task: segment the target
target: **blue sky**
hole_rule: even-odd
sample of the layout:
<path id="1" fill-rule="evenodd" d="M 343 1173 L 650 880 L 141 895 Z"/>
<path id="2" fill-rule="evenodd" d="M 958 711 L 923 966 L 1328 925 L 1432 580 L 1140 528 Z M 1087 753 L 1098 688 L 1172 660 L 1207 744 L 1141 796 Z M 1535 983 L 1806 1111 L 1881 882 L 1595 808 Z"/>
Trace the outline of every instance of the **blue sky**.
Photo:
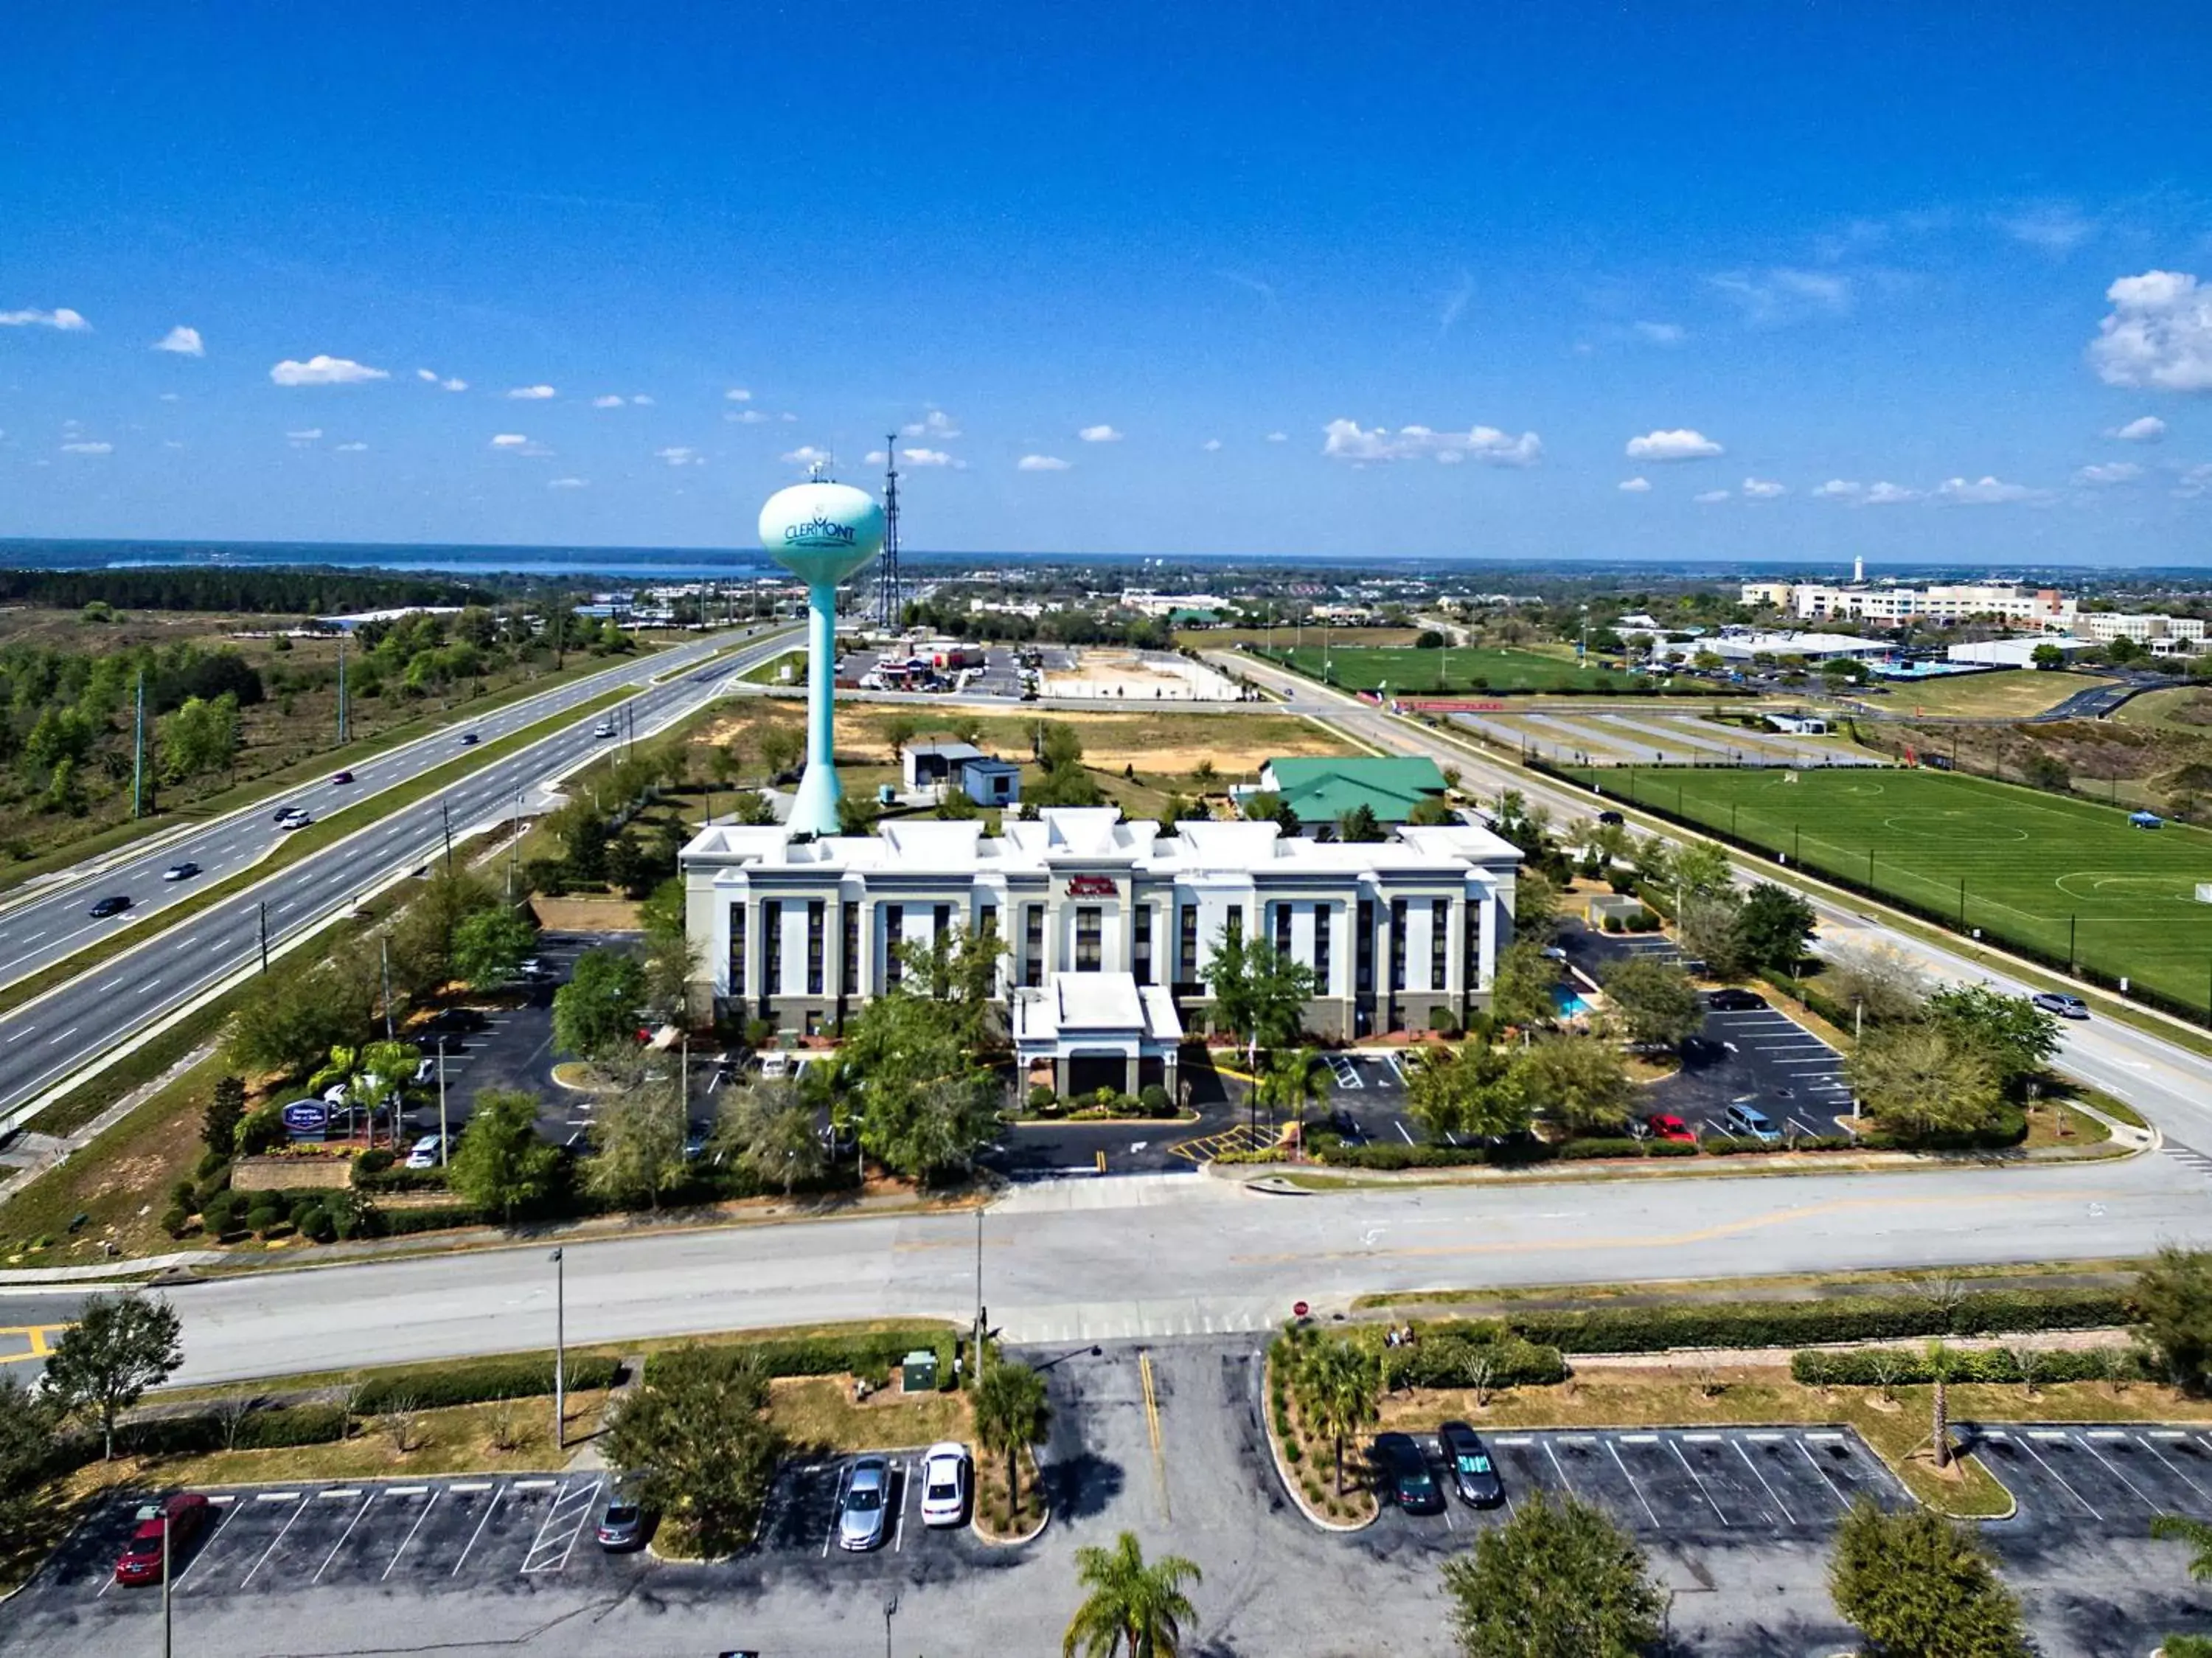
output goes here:
<path id="1" fill-rule="evenodd" d="M 903 429 L 909 546 L 1007 551 L 2212 563 L 2212 130 L 2201 101 L 2212 22 L 2192 3 L 1529 5 L 1393 9 L 1315 4 L 1064 7 L 252 5 L 210 11 L 155 5 L 65 9 L 10 38 L 0 94 L 0 534 L 739 546 L 764 495 L 823 451 L 866 483 L 886 430 Z"/>

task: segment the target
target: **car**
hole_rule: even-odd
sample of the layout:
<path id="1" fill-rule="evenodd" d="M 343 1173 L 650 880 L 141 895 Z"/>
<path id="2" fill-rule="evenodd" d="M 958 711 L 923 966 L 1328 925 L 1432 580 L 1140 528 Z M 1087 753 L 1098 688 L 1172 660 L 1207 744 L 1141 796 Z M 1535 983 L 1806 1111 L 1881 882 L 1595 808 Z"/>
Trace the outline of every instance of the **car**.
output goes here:
<path id="1" fill-rule="evenodd" d="M 292 831 L 307 826 L 314 821 L 312 814 L 303 809 L 295 808 L 278 819 L 278 826 L 287 831 Z"/>
<path id="2" fill-rule="evenodd" d="M 123 894 L 110 894 L 99 899 L 88 909 L 89 917 L 96 919 L 106 918 L 123 912 L 132 907 L 133 900 L 130 896 Z"/>
<path id="3" fill-rule="evenodd" d="M 432 1169 L 440 1166 L 441 1159 L 441 1137 L 433 1134 L 420 1138 L 414 1143 L 404 1161 L 404 1167 L 416 1170 Z"/>
<path id="4" fill-rule="evenodd" d="M 652 1527 L 648 1511 L 634 1498 L 617 1491 L 605 1504 L 596 1530 L 596 1539 L 602 1550 L 610 1553 L 635 1551 L 644 1546 Z"/>
<path id="5" fill-rule="evenodd" d="M 2086 1003 L 2081 997 L 2065 993 L 2047 992 L 2036 994 L 2031 997 L 2032 1004 L 2039 1009 L 2070 1020 L 2087 1020 L 2090 1015 Z"/>
<path id="6" fill-rule="evenodd" d="M 542 958 L 533 956 L 524 960 L 519 966 L 517 971 L 518 976 L 526 981 L 536 982 L 550 976 L 550 971 Z"/>
<path id="7" fill-rule="evenodd" d="M 1725 1110 L 1724 1119 L 1730 1132 L 1769 1143 L 1779 1143 L 1783 1137 L 1781 1131 L 1769 1117 L 1755 1107 L 1747 1104 L 1732 1103 Z"/>
<path id="8" fill-rule="evenodd" d="M 604 720 L 595 725 L 592 734 L 595 739 L 602 740 L 613 739 L 617 735 L 617 728 L 612 721 Z"/>
<path id="9" fill-rule="evenodd" d="M 760 1074 L 763 1078 L 778 1079 L 791 1076 L 793 1073 L 791 1055 L 781 1051 L 771 1051 L 760 1055 Z"/>
<path id="10" fill-rule="evenodd" d="M 461 734 L 459 741 L 463 747 L 475 747 L 479 741 L 479 735 L 472 731 Z"/>
<path id="11" fill-rule="evenodd" d="M 355 780 L 355 774 L 349 770 L 341 770 L 333 775 L 331 781 L 332 786 L 342 786 L 352 783 Z"/>
<path id="12" fill-rule="evenodd" d="M 879 1546 L 885 1534 L 890 1472 L 887 1460 L 878 1454 L 858 1458 L 850 1466 L 838 1513 L 837 1539 L 840 1548 L 850 1551 L 867 1551 Z"/>
<path id="13" fill-rule="evenodd" d="M 1769 1004 L 1755 992 L 1738 987 L 1726 987 L 1709 992 L 1705 998 L 1706 1007 L 1712 1011 L 1747 1011 L 1765 1009 Z"/>
<path id="14" fill-rule="evenodd" d="M 273 815 L 273 821 L 280 826 L 283 826 L 291 818 L 301 814 L 302 808 L 295 806 L 286 806 L 277 809 Z"/>
<path id="15" fill-rule="evenodd" d="M 171 866 L 164 872 L 163 880 L 168 882 L 180 881 L 195 877 L 201 872 L 201 867 L 195 862 L 186 859 Z"/>
<path id="16" fill-rule="evenodd" d="M 1470 1425 L 1459 1422 L 1447 1422 L 1438 1430 L 1439 1448 L 1461 1500 L 1478 1508 L 1495 1508 L 1504 1502 L 1503 1484 L 1486 1447 Z"/>
<path id="17" fill-rule="evenodd" d="M 334 1106 L 343 1106 L 348 1103 L 350 1094 L 350 1085 L 349 1082 L 341 1081 L 326 1088 L 322 1096 L 324 1103 Z"/>
<path id="18" fill-rule="evenodd" d="M 450 1007 L 440 1010 L 424 1023 L 422 1030 L 432 1034 L 471 1033 L 483 1030 L 487 1022 L 484 1015 L 477 1009 L 465 1007 Z"/>
<path id="19" fill-rule="evenodd" d="M 970 1486 L 971 1460 L 966 1446 L 949 1441 L 934 1445 L 927 1451 L 922 1465 L 923 1493 L 920 1509 L 925 1527 L 958 1527 L 965 1521 Z"/>
<path id="20" fill-rule="evenodd" d="M 439 1066 L 434 1054 L 420 1058 L 411 1078 L 412 1085 L 420 1087 L 434 1083 L 437 1079 Z"/>
<path id="21" fill-rule="evenodd" d="M 173 1564 L 206 1525 L 212 1509 L 208 1497 L 197 1492 L 180 1492 L 154 1506 L 156 1511 L 149 1516 L 142 1506 L 137 1528 L 114 1566 L 114 1582 L 127 1587 L 160 1582 L 163 1576 L 165 1531 L 167 1538 L 167 1553 Z"/>
<path id="22" fill-rule="evenodd" d="M 1601 824 L 1616 826 L 1625 825 L 1625 816 L 1617 810 L 1606 809 L 1599 812 L 1596 815 L 1596 821 Z"/>
<path id="23" fill-rule="evenodd" d="M 1680 1116 L 1669 1113 L 1650 1113 L 1644 1119 L 1644 1123 L 1652 1137 L 1662 1141 L 1695 1144 L 1698 1137 Z"/>
<path id="24" fill-rule="evenodd" d="M 1395 1432 L 1380 1435 L 1375 1442 L 1375 1464 L 1382 1479 L 1385 1495 L 1407 1514 L 1431 1515 L 1442 1512 L 1445 1505 L 1443 1494 L 1418 1443 L 1408 1435 Z"/>

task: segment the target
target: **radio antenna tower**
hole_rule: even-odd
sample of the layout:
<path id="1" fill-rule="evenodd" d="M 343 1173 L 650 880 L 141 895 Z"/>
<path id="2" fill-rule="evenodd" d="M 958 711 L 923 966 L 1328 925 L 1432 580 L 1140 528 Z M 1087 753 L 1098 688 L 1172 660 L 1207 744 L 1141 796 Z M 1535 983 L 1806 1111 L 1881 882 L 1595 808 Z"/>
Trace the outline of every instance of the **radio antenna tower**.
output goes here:
<path id="1" fill-rule="evenodd" d="M 896 434 L 886 435 L 886 478 L 884 502 L 885 523 L 884 548 L 879 559 L 876 620 L 882 628 L 895 629 L 899 625 L 902 612 L 902 582 L 899 562 L 898 472 L 896 466 Z"/>

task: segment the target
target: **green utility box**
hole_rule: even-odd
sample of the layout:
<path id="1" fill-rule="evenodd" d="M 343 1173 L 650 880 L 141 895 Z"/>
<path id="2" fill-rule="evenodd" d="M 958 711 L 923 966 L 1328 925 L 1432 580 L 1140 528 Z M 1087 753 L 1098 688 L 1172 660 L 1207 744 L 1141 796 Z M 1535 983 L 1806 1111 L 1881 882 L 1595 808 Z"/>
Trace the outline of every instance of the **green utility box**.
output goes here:
<path id="1" fill-rule="evenodd" d="M 937 1392 L 939 1383 L 939 1359 L 933 1350 L 916 1350 L 908 1353 L 903 1359 L 902 1368 L 902 1388 L 906 1393 Z"/>

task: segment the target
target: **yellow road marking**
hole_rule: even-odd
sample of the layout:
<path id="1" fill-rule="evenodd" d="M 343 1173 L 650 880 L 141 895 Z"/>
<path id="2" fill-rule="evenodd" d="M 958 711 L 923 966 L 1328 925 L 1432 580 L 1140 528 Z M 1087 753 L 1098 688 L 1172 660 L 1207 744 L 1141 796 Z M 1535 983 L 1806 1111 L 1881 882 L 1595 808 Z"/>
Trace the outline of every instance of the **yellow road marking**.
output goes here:
<path id="1" fill-rule="evenodd" d="M 21 1326 L 0 1326 L 0 1338 L 15 1337 L 24 1338 L 27 1351 L 0 1355 L 0 1364 L 21 1362 L 43 1362 L 52 1352 L 49 1333 L 64 1332 L 73 1326 L 67 1322 Z"/>
<path id="2" fill-rule="evenodd" d="M 1171 1521 L 1172 1516 L 1164 1467 L 1163 1437 L 1152 1362 L 1148 1351 L 1139 1354 L 1139 1373 L 1148 1428 L 1164 1518 Z"/>

